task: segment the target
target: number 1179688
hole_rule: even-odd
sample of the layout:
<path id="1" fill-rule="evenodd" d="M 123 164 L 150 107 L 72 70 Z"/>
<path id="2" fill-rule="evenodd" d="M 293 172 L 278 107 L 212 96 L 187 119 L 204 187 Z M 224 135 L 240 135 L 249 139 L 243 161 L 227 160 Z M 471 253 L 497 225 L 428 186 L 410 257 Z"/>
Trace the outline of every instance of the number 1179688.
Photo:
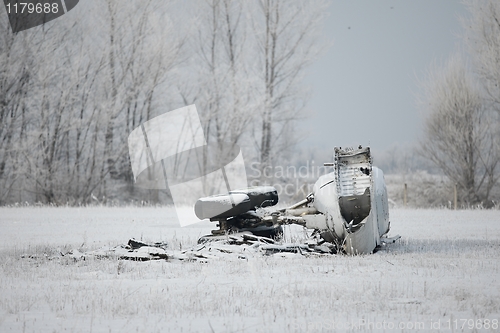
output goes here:
<path id="1" fill-rule="evenodd" d="M 31 14 L 35 13 L 39 14 L 46 13 L 44 14 L 53 13 L 58 13 L 60 9 L 58 3 L 54 2 L 54 3 L 49 2 L 43 3 L 37 3 L 21 2 L 17 3 L 12 4 L 7 2 L 6 7 L 8 14 L 24 14 L 26 13 Z"/>

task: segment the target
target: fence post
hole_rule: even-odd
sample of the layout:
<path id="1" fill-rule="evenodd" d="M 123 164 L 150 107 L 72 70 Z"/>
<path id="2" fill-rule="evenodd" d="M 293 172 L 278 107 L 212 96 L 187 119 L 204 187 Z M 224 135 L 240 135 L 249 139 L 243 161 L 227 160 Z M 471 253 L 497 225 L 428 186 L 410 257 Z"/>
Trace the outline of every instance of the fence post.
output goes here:
<path id="1" fill-rule="evenodd" d="M 454 186 L 454 210 L 457 210 L 457 183 L 455 183 Z"/>
<path id="2" fill-rule="evenodd" d="M 407 205 L 407 183 L 404 183 L 404 199 L 403 197 L 404 203 L 404 207 L 408 206 Z"/>

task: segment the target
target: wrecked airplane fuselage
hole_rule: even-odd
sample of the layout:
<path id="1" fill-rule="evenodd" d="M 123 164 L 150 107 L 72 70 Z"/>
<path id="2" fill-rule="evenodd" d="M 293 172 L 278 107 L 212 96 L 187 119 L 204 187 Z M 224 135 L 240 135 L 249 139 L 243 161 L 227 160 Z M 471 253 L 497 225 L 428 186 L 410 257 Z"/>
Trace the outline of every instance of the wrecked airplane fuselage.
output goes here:
<path id="1" fill-rule="evenodd" d="M 353 150 L 335 149 L 335 162 L 329 165 L 334 166 L 334 171 L 319 178 L 314 187 L 311 204 L 323 218 L 315 218 L 315 222 L 310 226 L 321 231 L 321 235 L 325 240 L 339 244 L 342 250 L 349 254 L 357 254 L 370 253 L 381 244 L 381 237 L 389 232 L 389 216 L 387 194 L 383 173 L 379 168 L 372 166 L 369 148 Z M 304 214 L 305 226 L 309 228 L 309 216 Z"/>

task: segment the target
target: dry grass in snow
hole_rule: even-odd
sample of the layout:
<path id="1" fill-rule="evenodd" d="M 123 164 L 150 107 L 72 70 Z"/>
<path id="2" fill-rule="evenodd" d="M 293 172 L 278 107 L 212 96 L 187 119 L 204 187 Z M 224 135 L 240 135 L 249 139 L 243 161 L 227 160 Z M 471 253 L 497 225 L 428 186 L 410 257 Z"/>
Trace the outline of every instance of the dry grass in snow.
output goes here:
<path id="1" fill-rule="evenodd" d="M 148 241 L 165 241 L 176 249 L 194 246 L 198 237 L 208 233 L 214 225 L 204 222 L 183 228 L 178 226 L 175 213 L 165 208 L 0 208 L 0 332 L 329 332 L 499 332 L 500 306 L 500 211 L 391 210 L 392 234 L 400 234 L 403 240 L 372 255 L 350 257 L 342 255 L 308 258 L 294 254 L 249 257 L 245 260 L 235 259 L 212 260 L 207 263 L 172 261 L 133 262 L 108 259 L 77 261 L 65 257 L 49 260 L 51 256 L 76 248 L 86 250 L 125 243 L 131 237 Z M 27 253 L 33 258 L 21 257 Z"/>

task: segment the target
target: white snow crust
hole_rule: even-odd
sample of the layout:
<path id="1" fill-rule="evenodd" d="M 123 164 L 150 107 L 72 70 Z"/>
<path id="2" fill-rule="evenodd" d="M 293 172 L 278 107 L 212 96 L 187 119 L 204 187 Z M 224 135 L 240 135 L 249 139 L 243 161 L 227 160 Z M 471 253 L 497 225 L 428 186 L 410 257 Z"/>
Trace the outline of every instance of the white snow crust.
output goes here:
<path id="1" fill-rule="evenodd" d="M 204 221 L 182 228 L 177 220 L 184 214 L 171 208 L 47 208 L 26 207 L 22 208 L 0 208 L 0 332 L 117 332 L 121 331 L 154 332 L 475 332 L 496 332 L 491 323 L 500 319 L 500 211 L 488 210 L 463 211 L 391 209 L 391 235 L 400 234 L 403 239 L 371 255 L 357 256 L 335 255 L 309 257 L 291 253 L 268 256 L 217 256 L 216 260 L 200 261 L 161 260 L 141 262 L 119 260 L 115 258 L 79 260 L 59 255 L 75 249 L 82 253 L 126 243 L 129 238 L 150 242 L 167 242 L 172 250 L 179 251 L 194 246 L 199 237 L 209 233 L 215 224 Z M 304 234 L 300 227 L 285 227 L 287 242 L 300 241 Z M 490 329 L 483 328 L 487 319 L 490 323 Z"/>

